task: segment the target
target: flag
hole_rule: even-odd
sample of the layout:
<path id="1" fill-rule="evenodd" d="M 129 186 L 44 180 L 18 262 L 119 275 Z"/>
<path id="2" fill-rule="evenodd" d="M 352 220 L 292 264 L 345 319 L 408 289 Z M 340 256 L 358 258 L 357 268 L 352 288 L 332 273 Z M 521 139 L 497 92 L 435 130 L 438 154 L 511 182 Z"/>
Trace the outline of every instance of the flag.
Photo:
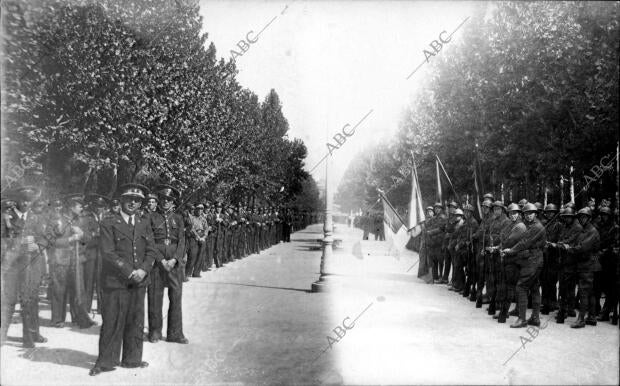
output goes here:
<path id="1" fill-rule="evenodd" d="M 441 203 L 442 202 L 442 193 L 440 176 L 439 169 L 439 161 L 437 157 L 436 160 L 436 171 L 437 191 L 437 202 Z"/>
<path id="2" fill-rule="evenodd" d="M 404 251 L 405 247 L 408 242 L 410 237 L 407 231 L 407 228 L 402 219 L 387 199 L 384 194 L 380 194 L 380 198 L 382 202 L 384 212 L 383 221 L 385 238 L 388 243 L 388 255 L 396 257 L 398 259 L 402 251 Z"/>
<path id="3" fill-rule="evenodd" d="M 478 213 L 480 219 L 482 219 L 482 213 L 480 201 L 480 192 L 478 180 L 478 175 L 477 171 L 478 171 L 477 159 L 474 159 L 474 185 L 476 193 L 476 205 Z"/>
<path id="4" fill-rule="evenodd" d="M 412 169 L 411 171 L 412 175 L 411 198 L 409 206 L 409 228 L 414 228 L 420 223 L 425 221 L 425 216 L 422 202 L 420 189 L 418 180 L 417 171 L 414 158 L 412 161 Z M 413 158 L 414 156 L 413 152 L 411 152 Z"/>

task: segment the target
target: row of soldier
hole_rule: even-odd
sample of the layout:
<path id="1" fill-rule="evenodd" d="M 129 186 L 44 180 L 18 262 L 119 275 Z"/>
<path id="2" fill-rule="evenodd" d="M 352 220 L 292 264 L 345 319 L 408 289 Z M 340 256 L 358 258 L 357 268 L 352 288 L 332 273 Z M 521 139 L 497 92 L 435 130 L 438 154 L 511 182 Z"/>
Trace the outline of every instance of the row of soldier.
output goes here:
<path id="1" fill-rule="evenodd" d="M 274 208 L 255 208 L 198 202 L 177 211 L 177 205 L 182 206 L 179 192 L 171 185 L 159 185 L 152 194 L 140 184 L 127 184 L 120 188 L 119 198 L 109 201 L 104 196 L 73 194 L 49 203 L 40 198 L 40 191 L 32 186 L 15 189 L 2 204 L 2 344 L 5 341 L 16 303 L 20 302 L 23 326 L 23 347 L 30 348 L 47 340 L 39 333 L 39 292 L 43 278 L 49 276 L 48 296 L 52 310 L 51 326 L 59 328 L 65 326 L 66 304 L 70 304 L 71 321 L 81 328 L 88 328 L 96 324 L 89 316 L 96 293 L 97 310 L 102 316 L 98 359 L 90 375 L 111 370 L 118 365 L 126 367 L 144 367 L 149 364 L 142 361 L 142 340 L 147 339 L 154 344 L 162 339 L 164 286 L 168 288 L 169 307 L 166 341 L 185 344 L 189 342 L 182 329 L 182 285 L 188 276 L 200 276 L 200 272 L 210 270 L 264 249 L 282 241 L 290 241 L 290 232 L 306 227 L 317 215 L 287 210 L 282 214 Z M 143 335 L 144 299 L 146 291 L 148 302 L 148 333 Z M 124 355 L 119 363 L 121 347 Z"/>
<path id="2" fill-rule="evenodd" d="M 547 315 L 556 310 L 556 323 L 563 323 L 567 317 L 577 317 L 570 327 L 581 328 L 587 325 L 595 326 L 598 321 L 610 321 L 617 325 L 620 278 L 620 268 L 617 214 L 614 216 L 607 201 L 595 209 L 593 203 L 577 211 L 571 202 L 560 208 L 553 204 L 530 203 L 524 199 L 506 206 L 500 201 L 495 201 L 492 194 L 486 194 L 481 206 L 482 218 L 479 224 L 474 217 L 474 207 L 467 203 L 461 207 L 453 201 L 448 206 L 448 213 L 444 215 L 444 207 L 440 202 L 426 209 L 428 219 L 423 227 L 420 271 L 418 276 L 431 275 L 433 283 L 448 284 L 448 289 L 469 298 L 479 308 L 488 303 L 487 313 L 503 324 L 511 316 L 519 317 L 510 327 L 540 326 L 540 313 Z M 526 318 L 527 308 L 532 308 L 531 317 Z M 605 301 L 602 307 L 600 303 L 604 293 Z M 510 303 L 517 303 L 511 311 Z"/>

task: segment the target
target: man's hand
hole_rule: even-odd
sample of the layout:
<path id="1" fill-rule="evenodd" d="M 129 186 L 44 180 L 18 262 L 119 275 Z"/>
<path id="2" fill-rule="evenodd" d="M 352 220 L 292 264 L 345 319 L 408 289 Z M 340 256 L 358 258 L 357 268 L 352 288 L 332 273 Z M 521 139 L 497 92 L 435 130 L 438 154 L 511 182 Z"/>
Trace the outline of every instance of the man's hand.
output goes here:
<path id="1" fill-rule="evenodd" d="M 145 271 L 141 269 L 136 269 L 138 270 L 134 270 L 132 274 L 132 279 L 138 283 L 143 281 L 146 276 L 146 272 Z"/>

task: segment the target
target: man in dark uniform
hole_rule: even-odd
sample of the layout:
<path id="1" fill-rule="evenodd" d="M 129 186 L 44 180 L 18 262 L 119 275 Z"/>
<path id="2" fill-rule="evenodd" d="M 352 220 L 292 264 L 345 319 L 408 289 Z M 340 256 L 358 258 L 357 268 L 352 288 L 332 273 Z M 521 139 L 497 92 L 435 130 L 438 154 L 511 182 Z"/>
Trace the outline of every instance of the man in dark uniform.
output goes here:
<path id="1" fill-rule="evenodd" d="M 486 248 L 490 245 L 489 231 L 489 227 L 494 217 L 493 213 L 491 211 L 492 205 L 492 201 L 485 198 L 481 206 L 482 214 L 481 222 L 479 227 L 473 238 L 477 248 L 476 251 L 476 308 L 481 308 L 484 302 L 483 293 L 483 289 L 486 283 L 486 273 L 487 269 L 486 258 Z"/>
<path id="2" fill-rule="evenodd" d="M 88 225 L 88 217 L 82 216 L 84 196 L 80 194 L 72 194 L 65 197 L 66 211 L 62 217 L 54 219 L 47 227 L 46 234 L 50 249 L 50 259 L 52 259 L 54 268 L 51 274 L 52 278 L 52 299 L 51 303 L 52 313 L 51 325 L 59 328 L 64 327 L 66 312 L 66 303 L 70 302 L 70 311 L 73 323 L 77 323 L 81 329 L 90 327 L 96 323 L 90 319 L 86 305 L 87 296 L 84 285 L 84 271 L 86 263 L 86 249 L 93 236 Z"/>
<path id="3" fill-rule="evenodd" d="M 207 226 L 206 247 L 206 251 L 205 260 L 203 268 L 203 271 L 210 271 L 214 263 L 214 259 L 215 239 L 214 234 L 215 230 L 214 217 L 214 210 L 209 201 L 205 201 L 205 217 Z"/>
<path id="4" fill-rule="evenodd" d="M 464 266 L 465 272 L 465 286 L 463 292 L 463 297 L 468 297 L 469 295 L 471 301 L 475 301 L 475 276 L 476 266 L 473 236 L 477 231 L 479 225 L 477 221 L 473 216 L 474 209 L 472 205 L 467 203 L 463 206 L 464 218 L 464 229 L 458 241 L 458 248 L 455 248 L 455 254 L 460 255 L 460 260 Z"/>
<path id="5" fill-rule="evenodd" d="M 497 248 L 500 244 L 501 239 L 500 235 L 502 230 L 512 223 L 506 216 L 506 208 L 501 201 L 495 201 L 492 205 L 493 214 L 494 216 L 489 225 L 488 234 L 488 240 L 486 250 L 486 262 L 485 260 L 486 272 L 485 280 L 487 287 L 487 293 L 490 301 L 488 311 L 488 315 L 494 315 L 497 308 L 496 298 L 497 294 L 497 289 L 500 285 L 499 280 L 502 279 L 501 272 L 502 266 L 500 256 L 500 252 Z"/>
<path id="6" fill-rule="evenodd" d="M 600 237 L 598 232 L 591 222 L 592 216 L 591 210 L 588 206 L 579 210 L 577 214 L 577 218 L 583 229 L 572 244 L 562 243 L 558 243 L 558 248 L 566 251 L 568 256 L 572 257 L 575 263 L 574 268 L 565 272 L 569 277 L 568 281 L 578 281 L 579 305 L 579 312 L 577 320 L 571 326 L 571 328 L 583 328 L 586 324 L 596 326 L 596 315 L 595 305 L 592 301 L 593 270 L 594 258 L 600 247 Z M 588 314 L 587 319 L 586 317 L 586 311 Z"/>
<path id="7" fill-rule="evenodd" d="M 204 206 L 201 202 L 194 205 L 194 214 L 189 214 L 189 225 L 190 223 L 188 243 L 189 241 L 188 256 L 188 260 L 186 265 L 185 274 L 186 277 L 201 277 L 200 273 L 204 263 L 203 261 L 206 254 L 206 240 L 208 229 L 208 224 L 204 215 Z"/>
<path id="8" fill-rule="evenodd" d="M 148 318 L 149 328 L 148 339 L 150 343 L 155 343 L 162 339 L 162 329 L 163 325 L 162 314 L 164 287 L 168 287 L 169 308 L 168 309 L 166 342 L 187 344 L 188 342 L 183 333 L 182 322 L 182 285 L 185 273 L 185 261 L 183 261 L 185 248 L 185 238 L 184 221 L 181 215 L 174 212 L 173 204 L 180 196 L 179 192 L 173 187 L 169 185 L 160 185 L 155 189 L 159 199 L 158 210 L 150 214 L 149 223 L 153 237 L 156 251 L 154 264 L 148 286 Z"/>
<path id="9" fill-rule="evenodd" d="M 560 220 L 559 211 L 556 205 L 550 203 L 544 208 L 543 213 L 544 219 L 540 219 L 547 231 L 547 245 L 543 252 L 544 261 L 543 262 L 543 268 L 541 273 L 542 305 L 541 313 L 547 315 L 558 308 L 557 293 L 557 287 L 559 276 L 559 257 L 557 248 L 550 248 L 549 244 L 558 242 L 563 228 L 563 224 Z"/>
<path id="10" fill-rule="evenodd" d="M 620 230 L 617 224 L 615 224 L 612 217 L 610 208 L 607 206 L 601 206 L 599 210 L 600 221 L 598 225 L 598 229 L 601 241 L 600 246 L 601 281 L 601 291 L 606 295 L 604 304 L 597 318 L 600 321 L 609 321 L 609 315 L 616 307 L 617 301 L 614 289 L 616 281 L 616 260 L 619 259 L 618 255 L 614 255 L 613 249 Z M 596 295 L 595 304 L 600 303 L 600 293 Z"/>
<path id="11" fill-rule="evenodd" d="M 90 312 L 92 308 L 92 304 L 94 293 L 97 292 L 98 303 L 101 303 L 101 296 L 99 278 L 101 270 L 100 241 L 100 224 L 105 216 L 109 201 L 103 196 L 96 194 L 92 194 L 87 197 L 90 209 L 86 214 L 87 221 L 87 227 L 86 232 L 90 234 L 90 239 L 86 246 L 86 262 L 84 266 L 85 300 L 86 311 Z"/>
<path id="12" fill-rule="evenodd" d="M 215 263 L 217 268 L 220 268 L 225 262 L 224 240 L 225 238 L 224 230 L 225 226 L 225 219 L 222 213 L 222 203 L 218 201 L 216 205 L 216 209 L 213 220 L 215 233 L 214 232 L 215 244 L 214 257 Z"/>
<path id="13" fill-rule="evenodd" d="M 2 287 L 3 293 L 1 309 L 0 345 L 6 341 L 7 333 L 18 300 L 21 306 L 23 341 L 23 348 L 34 348 L 36 343 L 44 343 L 48 341 L 39 333 L 38 300 L 38 294 L 44 270 L 44 259 L 42 251 L 49 246 L 44 236 L 44 225 L 40 218 L 30 210 L 31 205 L 40 195 L 40 190 L 30 186 L 25 186 L 15 190 L 16 206 L 8 209 L 4 219 L 6 229 L 5 233 L 10 240 L 5 240 L 5 250 L 2 256 Z"/>
<path id="14" fill-rule="evenodd" d="M 501 277 L 498 282 L 497 297 L 496 299 L 500 312 L 497 318 L 499 323 L 505 323 L 509 315 L 510 303 L 516 301 L 515 296 L 515 292 L 519 274 L 519 269 L 514 255 L 510 256 L 500 253 Z M 500 251 L 504 249 L 512 248 L 521 238 L 527 229 L 522 220 L 520 207 L 516 203 L 512 203 L 507 207 L 508 217 L 510 221 L 500 232 L 500 245 L 493 247 L 494 251 Z"/>
<path id="15" fill-rule="evenodd" d="M 442 245 L 444 234 L 445 225 L 447 218 L 443 212 L 443 205 L 438 202 L 434 204 L 434 216 L 427 224 L 427 232 L 429 244 L 428 247 L 432 262 L 432 278 L 435 283 L 441 283 L 440 277 L 443 272 L 443 264 Z"/>
<path id="16" fill-rule="evenodd" d="M 517 304 L 519 316 L 517 321 L 509 326 L 512 328 L 520 328 L 528 326 L 526 325 L 540 326 L 539 311 L 540 313 L 540 289 L 539 276 L 542 268 L 543 256 L 542 251 L 546 242 L 546 231 L 543 225 L 536 217 L 538 210 L 534 204 L 528 203 L 523 206 L 524 223 L 526 226 L 526 231 L 521 235 L 521 239 L 511 248 L 507 248 L 502 250 L 505 256 L 509 256 L 516 255 L 516 261 L 519 268 L 519 275 L 516 288 Z M 528 291 L 532 297 L 532 313 L 529 319 L 526 320 L 526 314 L 528 298 Z"/>
<path id="17" fill-rule="evenodd" d="M 119 199 L 115 198 L 110 201 L 110 207 L 109 214 L 111 215 L 120 214 L 121 208 L 121 203 Z"/>
<path id="18" fill-rule="evenodd" d="M 148 362 L 142 361 L 145 287 L 148 283 L 148 275 L 151 271 L 157 254 L 150 223 L 140 218 L 136 212 L 145 197 L 146 187 L 138 184 L 131 183 L 121 186 L 121 212 L 105 218 L 101 225 L 102 272 L 101 279 L 103 289 L 102 316 L 103 321 L 100 332 L 99 345 L 99 354 L 95 364 L 89 374 L 94 376 L 104 371 L 111 371 L 118 365 L 129 368 L 148 367 Z"/>

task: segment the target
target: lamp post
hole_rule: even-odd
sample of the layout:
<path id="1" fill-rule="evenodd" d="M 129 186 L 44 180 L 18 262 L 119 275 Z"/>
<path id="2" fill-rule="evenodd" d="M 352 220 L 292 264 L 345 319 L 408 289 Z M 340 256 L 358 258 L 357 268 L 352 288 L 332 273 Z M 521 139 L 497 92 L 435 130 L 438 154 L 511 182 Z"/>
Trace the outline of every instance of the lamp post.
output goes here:
<path id="1" fill-rule="evenodd" d="M 331 192 L 330 175 L 329 170 L 331 162 L 331 157 L 326 158 L 325 177 L 325 212 L 323 229 L 324 235 L 322 246 L 322 252 L 320 268 L 320 276 L 318 280 L 312 284 L 311 292 L 327 292 L 330 286 L 330 269 L 332 264 L 333 252 L 332 246 L 333 244 L 333 233 L 332 210 L 333 201 Z"/>

